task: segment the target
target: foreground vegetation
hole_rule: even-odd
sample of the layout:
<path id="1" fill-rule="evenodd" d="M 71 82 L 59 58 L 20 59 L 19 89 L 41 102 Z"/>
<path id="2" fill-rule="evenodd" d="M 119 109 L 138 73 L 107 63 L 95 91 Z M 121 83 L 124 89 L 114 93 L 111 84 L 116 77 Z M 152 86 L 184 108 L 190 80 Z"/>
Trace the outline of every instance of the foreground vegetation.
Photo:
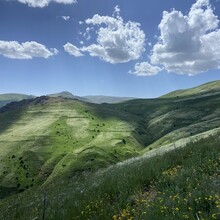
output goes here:
<path id="1" fill-rule="evenodd" d="M 47 219 L 110 219 L 120 220 L 137 219 L 209 219 L 220 219 L 220 149 L 219 134 L 197 142 L 188 144 L 186 147 L 174 150 L 170 152 L 147 159 L 144 157 L 138 160 L 132 160 L 112 166 L 92 174 L 86 173 L 82 176 L 71 179 L 67 182 L 58 182 L 48 185 L 36 190 L 32 189 L 18 195 L 14 200 L 15 196 L 10 197 L 0 202 L 0 219 L 41 219 L 44 212 Z M 47 204 L 44 206 L 44 198 Z"/>

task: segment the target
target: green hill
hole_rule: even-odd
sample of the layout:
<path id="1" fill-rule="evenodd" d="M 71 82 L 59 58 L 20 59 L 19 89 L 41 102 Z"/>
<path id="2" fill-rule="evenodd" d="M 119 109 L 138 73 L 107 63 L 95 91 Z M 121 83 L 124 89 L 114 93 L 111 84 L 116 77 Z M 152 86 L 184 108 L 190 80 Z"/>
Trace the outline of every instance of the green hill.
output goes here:
<path id="1" fill-rule="evenodd" d="M 156 220 L 163 219 L 167 220 L 186 219 L 219 219 L 219 208 L 220 198 L 219 189 L 220 185 L 219 181 L 220 157 L 219 132 L 218 134 L 194 143 L 189 144 L 184 148 L 176 149 L 164 154 L 156 153 L 156 156 L 151 157 L 151 155 L 129 160 L 109 167 L 100 171 L 71 178 L 67 181 L 61 179 L 47 186 L 26 190 L 25 192 L 0 200 L 0 219 L 41 219 L 44 212 L 46 219 L 52 220 L 67 219 L 91 219 L 108 220 L 133 219 Z"/>
<path id="2" fill-rule="evenodd" d="M 219 179 L 219 160 L 220 102 L 218 82 L 214 82 L 192 89 L 191 95 L 183 96 L 152 99 L 137 99 L 115 104 L 97 104 L 81 101 L 72 97 L 67 93 L 52 97 L 46 96 L 9 103 L 0 109 L 0 219 L 40 219 L 43 211 L 42 201 L 45 189 L 48 200 L 47 209 L 47 219 L 171 219 L 184 219 L 186 215 L 191 219 L 196 218 L 196 214 L 205 219 L 211 219 L 212 215 L 218 217 L 217 207 L 218 197 Z M 212 196 L 210 204 L 205 202 L 206 196 Z M 187 195 L 193 190 L 193 202 Z M 214 186 L 208 183 L 209 178 L 215 182 Z M 177 199 L 174 201 L 169 198 L 177 198 L 177 193 L 181 201 Z M 193 175 L 190 174 L 192 166 L 195 171 Z M 148 214 L 143 214 L 144 210 L 148 210 Z M 184 207 L 184 199 L 188 201 Z M 57 208 L 62 206 L 62 212 Z M 195 203 L 195 199 L 202 202 Z M 183 184 L 186 179 L 190 180 Z M 196 184 L 201 187 L 197 189 Z M 207 187 L 208 191 L 203 192 Z"/>
<path id="3" fill-rule="evenodd" d="M 132 134 L 134 129 L 132 125 L 116 116 L 116 118 L 109 118 L 113 112 L 107 108 L 81 102 L 81 101 L 59 97 L 54 98 L 45 96 L 30 100 L 25 100 L 21 102 L 8 104 L 0 110 L 0 168 L 0 183 L 3 188 L 2 192 L 7 191 L 21 191 L 33 185 L 41 185 L 60 177 L 64 177 L 68 178 L 83 172 L 95 170 L 101 167 L 105 167 L 109 165 L 133 156 L 137 155 L 142 146 L 137 141 Z M 99 114 L 100 109 L 103 114 Z"/>
<path id="4" fill-rule="evenodd" d="M 184 90 L 180 90 L 174 91 L 165 95 L 161 96 L 161 98 L 175 98 L 179 97 L 194 96 L 208 95 L 210 92 L 212 96 L 212 94 L 215 93 L 219 94 L 220 90 L 219 91 L 220 85 L 220 80 L 217 81 L 209 82 L 200 86 L 197 86 L 197 87 Z"/>

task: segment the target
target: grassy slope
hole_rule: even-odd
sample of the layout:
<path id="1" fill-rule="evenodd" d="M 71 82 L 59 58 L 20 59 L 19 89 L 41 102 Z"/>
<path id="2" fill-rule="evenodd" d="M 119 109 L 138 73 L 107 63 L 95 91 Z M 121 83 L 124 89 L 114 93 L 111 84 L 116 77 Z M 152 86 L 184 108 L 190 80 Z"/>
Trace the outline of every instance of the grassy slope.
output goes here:
<path id="1" fill-rule="evenodd" d="M 140 160 L 129 163 L 125 163 L 112 166 L 102 171 L 72 179 L 68 182 L 61 182 L 52 184 L 49 188 L 40 188 L 35 191 L 29 190 L 17 196 L 13 196 L 1 201 L 0 202 L 0 218 L 5 219 L 28 219 L 41 218 L 43 211 L 43 199 L 44 190 L 46 190 L 46 219 L 60 220 L 65 219 L 98 219 L 102 220 L 113 219 L 117 220 L 122 219 L 144 219 L 151 220 L 164 219 L 168 220 L 185 219 L 198 219 L 197 216 L 201 219 L 219 219 L 220 215 L 220 196 L 219 192 L 220 182 L 220 155 L 219 134 L 196 143 L 191 143 L 184 148 L 177 149 L 173 151 L 147 159 L 144 157 Z"/>
<path id="2" fill-rule="evenodd" d="M 41 97 L 34 100 L 25 100 L 19 103 L 13 103 L 4 107 L 0 112 L 0 198 L 26 190 L 21 194 L 21 203 L 33 193 L 37 190 L 36 196 L 39 197 L 40 190 L 45 187 L 55 196 L 56 187 L 61 187 L 59 191 L 65 191 L 58 183 L 62 178 L 63 184 L 67 184 L 70 190 L 79 185 L 69 185 L 68 180 L 80 181 L 80 185 L 87 183 L 82 182 L 81 176 L 96 172 L 97 170 L 126 159 L 144 153 L 153 153 L 157 149 L 172 149 L 172 143 L 181 146 L 191 140 L 197 140 L 201 136 L 215 134 L 218 130 L 220 122 L 220 113 L 219 96 L 215 93 L 208 96 L 193 97 L 188 98 L 182 97 L 145 100 L 134 100 L 113 105 L 105 104 L 100 105 L 85 103 L 72 99 Z M 90 194 L 77 195 L 82 202 L 75 214 L 67 208 L 64 216 L 78 215 L 83 205 L 88 203 L 82 199 L 94 198 Z M 131 192 L 125 187 L 129 194 L 117 201 L 122 201 L 120 207 L 124 206 L 124 200 Z M 104 180 L 113 184 L 111 178 L 103 176 Z M 21 212 L 23 206 L 14 210 L 23 216 Z M 8 202 L 10 198 L 2 200 L 3 207 Z M 123 213 L 118 208 L 117 218 Z M 129 187 L 136 186 L 133 181 Z M 71 202 L 67 205 L 72 209 Z M 52 213 L 51 217 L 59 213 Z M 102 190 L 107 190 L 106 185 Z M 63 192 L 66 198 L 67 192 Z"/>
<path id="3" fill-rule="evenodd" d="M 125 120 L 132 120 L 136 123 L 134 135 L 141 144 L 146 147 L 145 151 L 157 147 L 174 142 L 182 138 L 190 138 L 196 134 L 216 128 L 218 128 L 220 123 L 220 105 L 219 103 L 220 99 L 219 95 L 211 95 L 208 97 L 203 97 L 192 99 L 177 98 L 173 99 L 163 99 L 141 100 L 134 100 L 112 106 L 116 110 L 133 116 Z"/>
<path id="4" fill-rule="evenodd" d="M 1 123 L 0 128 L 0 184 L 2 188 L 0 190 L 0 195 L 4 196 L 9 191 L 21 191 L 33 186 L 46 184 L 59 178 L 70 178 L 78 173 L 95 170 L 101 167 L 105 167 L 109 165 L 133 156 L 137 155 L 141 148 L 140 145 L 131 134 L 134 129 L 130 124 L 114 117 L 110 118 L 105 117 L 105 111 L 103 111 L 104 115 L 95 114 L 96 105 L 90 105 L 76 100 L 59 98 L 40 97 L 34 100 L 9 105 L 2 109 L 0 116 Z"/>
<path id="5" fill-rule="evenodd" d="M 85 103 L 75 100 L 70 99 L 41 97 L 31 101 L 24 101 L 19 104 L 12 104 L 3 108 L 0 118 L 1 122 L 0 127 L 0 185 L 3 187 L 2 194 L 6 191 L 21 191 L 33 185 L 42 185 L 60 177 L 69 178 L 79 173 L 95 170 L 109 165 L 133 156 L 150 151 L 154 148 L 171 145 L 176 142 L 179 144 L 188 142 L 192 139 L 198 138 L 198 134 L 211 130 L 218 129 L 220 122 L 220 99 L 218 95 L 185 100 L 180 98 L 168 99 L 134 100 L 113 105 L 105 104 L 100 105 Z"/>
<path id="6" fill-rule="evenodd" d="M 179 90 L 169 93 L 165 95 L 161 96 L 161 98 L 176 98 L 177 96 L 181 97 L 190 96 L 196 95 L 196 96 L 209 93 L 211 92 L 211 93 L 215 92 L 219 92 L 220 84 L 220 80 L 216 80 L 218 81 L 209 82 L 200 86 L 198 86 L 194 88 L 183 90 Z"/>

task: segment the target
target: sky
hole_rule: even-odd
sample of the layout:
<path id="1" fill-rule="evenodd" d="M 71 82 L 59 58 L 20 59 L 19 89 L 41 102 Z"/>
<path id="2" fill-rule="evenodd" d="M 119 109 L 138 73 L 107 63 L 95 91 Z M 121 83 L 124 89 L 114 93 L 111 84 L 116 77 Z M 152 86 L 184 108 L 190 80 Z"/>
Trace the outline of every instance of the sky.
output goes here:
<path id="1" fill-rule="evenodd" d="M 0 0 L 0 93 L 18 93 L 38 95 L 44 95 L 64 91 L 68 91 L 78 96 L 93 95 L 124 96 L 129 97 L 154 98 L 174 90 L 190 88 L 208 82 L 220 79 L 220 0 L 188 0 L 180 1 L 172 0 L 166 1 L 156 0 L 152 1 L 140 0 L 28 0 Z"/>

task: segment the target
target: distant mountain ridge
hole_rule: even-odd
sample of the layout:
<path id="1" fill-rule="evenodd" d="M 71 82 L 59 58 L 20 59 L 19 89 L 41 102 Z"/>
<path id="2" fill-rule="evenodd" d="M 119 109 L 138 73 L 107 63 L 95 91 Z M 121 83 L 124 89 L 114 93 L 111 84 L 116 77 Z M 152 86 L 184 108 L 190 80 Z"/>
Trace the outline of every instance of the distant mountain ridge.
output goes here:
<path id="1" fill-rule="evenodd" d="M 112 103 L 117 103 L 134 99 L 136 98 L 123 97 L 105 96 L 82 96 L 82 97 L 74 95 L 71 93 L 67 91 L 63 91 L 63 92 L 51 94 L 47 94 L 46 96 L 53 97 L 60 97 L 72 99 L 76 99 L 84 102 L 97 103 L 95 104 L 107 103 L 111 104 Z M 33 99 L 37 97 L 38 96 L 30 95 L 15 93 L 10 93 L 8 94 L 0 94 L 0 108 L 11 102 L 20 101 L 26 99 Z"/>
<path id="2" fill-rule="evenodd" d="M 98 96 L 93 95 L 95 96 L 89 95 L 91 96 L 83 96 L 83 98 L 85 98 L 89 102 L 98 104 L 107 103 L 111 104 L 116 103 L 118 103 L 131 100 L 133 99 L 137 99 L 138 98 L 127 97 L 123 97 L 109 96 L 99 95 L 101 96 L 96 95 Z"/>
<path id="3" fill-rule="evenodd" d="M 216 80 L 218 81 L 212 81 L 196 87 L 188 89 L 183 89 L 174 91 L 159 97 L 160 98 L 181 98 L 190 96 L 191 98 L 194 97 L 211 95 L 220 93 L 220 80 Z M 139 98 L 129 97 L 123 97 L 109 96 L 99 95 L 77 96 L 67 91 L 63 91 L 63 92 L 51 94 L 47 94 L 46 96 L 53 97 L 61 97 L 65 98 L 76 99 L 84 102 L 88 102 L 98 104 L 106 103 L 110 104 L 119 103 L 136 99 L 140 99 Z M 20 94 L 14 93 L 9 93 L 7 94 L 0 94 L 0 108 L 11 102 L 24 100 L 25 99 L 32 99 L 37 97 L 33 95 Z"/>
<path id="4" fill-rule="evenodd" d="M 5 94 L 1 94 L 0 97 L 0 108 L 11 102 L 20 101 L 26 99 L 31 99 L 36 98 L 36 96 L 23 94 L 12 93 L 9 93 Z"/>

